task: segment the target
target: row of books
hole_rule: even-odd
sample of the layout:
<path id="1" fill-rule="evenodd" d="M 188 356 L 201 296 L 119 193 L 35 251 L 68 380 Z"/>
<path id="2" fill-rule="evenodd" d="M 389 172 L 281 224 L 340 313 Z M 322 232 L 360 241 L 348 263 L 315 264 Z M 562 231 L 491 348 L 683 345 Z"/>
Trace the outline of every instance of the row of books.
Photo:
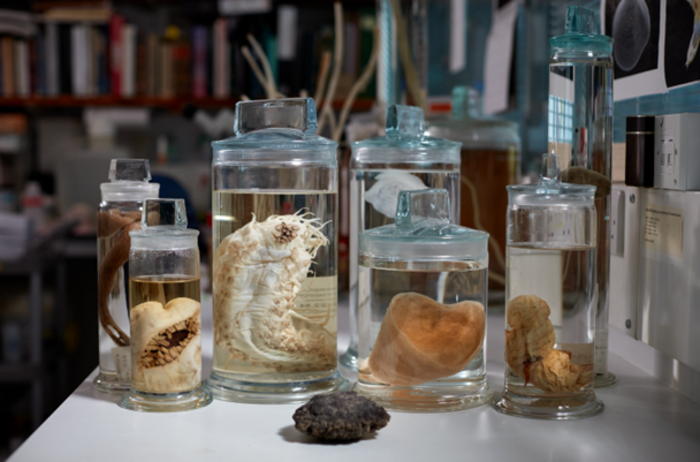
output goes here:
<path id="1" fill-rule="evenodd" d="M 229 98 L 244 93 L 257 98 L 263 92 L 239 49 L 247 43 L 235 29 L 242 24 L 234 18 L 219 17 L 210 25 L 193 25 L 185 30 L 172 27 L 163 34 L 140 29 L 115 12 L 72 22 L 63 18 L 43 17 L 27 33 L 18 33 L 3 27 L 3 17 L 0 9 L 0 96 L 12 97 L 73 95 L 78 98 L 108 95 L 120 98 L 146 97 L 163 98 Z M 290 94 L 297 94 L 302 87 L 312 93 L 315 86 L 322 48 L 332 50 L 332 32 L 327 30 L 300 32 L 297 59 L 293 62 L 278 62 L 274 35 L 266 32 L 259 40 L 265 49 L 273 71 L 279 74 L 278 83 Z M 363 17 L 349 15 L 345 25 L 346 49 L 344 76 L 339 85 L 342 97 L 343 81 L 352 82 L 373 48 L 371 27 L 360 28 Z M 363 19 L 374 18 L 370 9 Z M 372 89 L 361 96 L 371 96 Z"/>

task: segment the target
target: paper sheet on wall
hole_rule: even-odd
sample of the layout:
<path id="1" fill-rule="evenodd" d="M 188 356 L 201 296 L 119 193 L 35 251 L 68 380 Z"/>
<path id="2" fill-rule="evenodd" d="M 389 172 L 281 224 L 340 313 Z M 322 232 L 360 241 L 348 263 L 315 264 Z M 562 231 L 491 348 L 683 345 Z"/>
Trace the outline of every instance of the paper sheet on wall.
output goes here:
<path id="1" fill-rule="evenodd" d="M 504 6 L 494 11 L 492 23 L 487 39 L 486 50 L 484 80 L 484 93 L 483 102 L 485 112 L 491 114 L 501 112 L 508 108 L 508 95 L 513 48 L 513 41 L 518 8 L 518 0 L 512 0 Z"/>

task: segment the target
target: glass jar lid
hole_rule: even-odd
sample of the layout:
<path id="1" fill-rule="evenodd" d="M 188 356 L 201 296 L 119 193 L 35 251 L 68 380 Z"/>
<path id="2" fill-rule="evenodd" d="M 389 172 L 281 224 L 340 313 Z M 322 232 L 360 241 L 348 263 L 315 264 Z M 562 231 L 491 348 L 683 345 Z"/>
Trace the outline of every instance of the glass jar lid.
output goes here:
<path id="1" fill-rule="evenodd" d="M 596 186 L 564 183 L 561 182 L 561 172 L 558 165 L 558 158 L 556 154 L 543 154 L 540 179 L 539 184 L 511 185 L 507 186 L 510 207 L 514 205 L 521 206 L 593 206 Z"/>
<path id="2" fill-rule="evenodd" d="M 110 183 L 101 183 L 100 188 L 102 195 L 102 200 L 107 201 L 141 201 L 147 198 L 158 197 L 160 184 L 156 183 L 150 183 L 151 178 L 149 161 L 145 159 L 112 159 L 110 164 L 109 175 Z"/>
<path id="3" fill-rule="evenodd" d="M 375 137 L 365 140 L 351 143 L 353 160 L 361 162 L 366 161 L 398 162 L 417 161 L 442 162 L 459 162 L 460 158 L 459 153 L 461 143 L 433 137 L 426 136 L 423 110 L 417 107 L 401 105 L 391 105 L 388 109 L 386 120 L 386 136 Z"/>
<path id="4" fill-rule="evenodd" d="M 589 53 L 607 55 L 612 54 L 613 48 L 613 38 L 599 33 L 595 18 L 594 11 L 588 8 L 576 6 L 568 6 L 565 28 L 565 34 L 550 38 L 550 44 L 554 51 L 564 52 Z"/>
<path id="5" fill-rule="evenodd" d="M 214 162 L 225 160 L 293 160 L 289 156 L 289 152 L 306 152 L 320 160 L 335 159 L 337 142 L 315 135 L 318 127 L 315 105 L 313 98 L 290 98 L 288 99 L 241 101 L 236 104 L 236 111 L 234 129 L 236 136 L 213 142 Z M 275 152 L 284 154 L 284 157 L 276 157 Z"/>
<path id="6" fill-rule="evenodd" d="M 161 199 L 146 199 L 143 203 L 141 229 L 129 232 L 131 239 L 131 248 L 139 250 L 173 250 L 190 248 L 196 246 L 196 238 L 199 234 L 199 230 L 187 229 L 188 224 L 184 199 L 174 199 L 165 198 Z"/>
<path id="7" fill-rule="evenodd" d="M 477 90 L 464 86 L 458 86 L 453 89 L 452 96 L 452 110 L 451 119 L 431 122 L 426 130 L 428 134 L 461 142 L 463 149 L 486 148 L 507 148 L 515 144 L 520 145 L 517 123 L 488 116 L 483 114 L 481 96 Z"/>
<path id="8" fill-rule="evenodd" d="M 423 260 L 480 259 L 487 257 L 488 233 L 456 225 L 450 223 L 449 203 L 448 192 L 442 188 L 432 190 L 400 191 L 394 224 L 371 229 L 360 233 L 360 253 L 379 257 L 409 259 L 414 258 Z"/>

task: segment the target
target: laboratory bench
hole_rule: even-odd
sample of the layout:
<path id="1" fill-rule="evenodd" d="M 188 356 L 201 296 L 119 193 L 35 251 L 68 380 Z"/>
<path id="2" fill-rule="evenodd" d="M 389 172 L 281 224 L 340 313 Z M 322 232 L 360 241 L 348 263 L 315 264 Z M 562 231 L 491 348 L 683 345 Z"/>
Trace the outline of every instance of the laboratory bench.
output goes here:
<path id="1" fill-rule="evenodd" d="M 676 462 L 700 460 L 700 405 L 617 355 L 614 351 L 609 353 L 609 368 L 619 379 L 615 386 L 595 390 L 606 409 L 597 416 L 575 421 L 545 421 L 506 416 L 485 405 L 466 410 L 441 413 L 410 413 L 391 411 L 391 422 L 371 438 L 345 443 L 320 442 L 297 431 L 291 416 L 299 405 L 257 405 L 215 401 L 207 408 L 186 412 L 158 414 L 128 411 L 116 405 L 120 397 L 101 394 L 92 387 L 95 370 L 10 458 L 10 462 L 51 460 L 55 462 L 66 461 L 124 462 L 130 460 L 207 461 L 286 461 L 331 460 L 336 461 L 381 460 L 420 461 L 453 460 L 478 461 L 671 461 Z M 497 397 L 503 388 L 504 360 L 504 319 L 502 310 L 492 310 L 488 317 L 487 364 L 488 380 Z M 211 297 L 203 298 L 203 369 L 205 378 L 212 367 Z M 342 304 L 339 313 L 339 351 L 343 352 L 349 340 L 347 333 L 347 304 Z"/>

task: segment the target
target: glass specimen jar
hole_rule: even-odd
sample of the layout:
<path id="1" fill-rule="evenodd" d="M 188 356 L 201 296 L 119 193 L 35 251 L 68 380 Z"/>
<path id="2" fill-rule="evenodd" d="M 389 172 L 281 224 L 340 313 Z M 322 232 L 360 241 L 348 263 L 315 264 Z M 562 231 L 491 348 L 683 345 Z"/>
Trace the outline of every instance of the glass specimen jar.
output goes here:
<path id="1" fill-rule="evenodd" d="M 350 168 L 350 289 L 349 297 L 350 313 L 350 343 L 347 351 L 340 357 L 340 364 L 352 370 L 357 370 L 358 326 L 358 276 L 359 234 L 366 230 L 394 223 L 394 218 L 400 190 L 446 189 L 450 199 L 450 217 L 453 223 L 459 223 L 460 156 L 458 143 L 425 135 L 425 124 L 422 108 L 392 104 L 388 109 L 386 121 L 386 135 L 352 143 L 352 154 Z"/>
<path id="2" fill-rule="evenodd" d="M 598 33 L 593 10 L 584 7 L 568 6 L 565 34 L 550 38 L 551 50 L 549 65 L 549 151 L 559 155 L 563 181 L 572 183 L 596 185 L 595 205 L 597 212 L 597 258 L 596 279 L 597 305 L 595 314 L 596 318 L 595 387 L 602 387 L 614 384 L 617 378 L 607 368 L 608 342 L 610 263 L 610 227 L 612 160 L 613 85 L 613 40 L 609 37 Z"/>
<path id="3" fill-rule="evenodd" d="M 305 402 L 311 395 L 333 390 L 346 384 L 337 370 L 337 183 L 336 142 L 315 135 L 317 124 L 314 102 L 311 98 L 237 102 L 235 137 L 213 143 L 213 282 L 214 366 L 207 385 L 217 399 L 250 402 Z"/>
<path id="4" fill-rule="evenodd" d="M 400 191 L 394 224 L 363 231 L 360 235 L 359 288 L 359 347 L 357 391 L 391 409 L 415 411 L 445 411 L 472 407 L 487 402 L 492 395 L 485 373 L 485 343 L 487 307 L 488 233 L 450 224 L 450 202 L 447 190 Z"/>
<path id="5" fill-rule="evenodd" d="M 99 206 L 97 219 L 98 271 L 98 317 L 99 372 L 93 383 L 97 390 L 108 393 L 126 393 L 131 385 L 129 318 L 129 305 L 128 296 L 130 231 L 141 228 L 142 203 L 145 198 L 157 198 L 159 194 L 159 184 L 150 182 L 151 178 L 148 159 L 112 159 L 109 174 L 110 182 L 101 184 L 101 202 Z"/>
<path id="6" fill-rule="evenodd" d="M 481 95 L 477 90 L 467 87 L 454 87 L 452 95 L 452 112 L 450 120 L 431 122 L 427 129 L 427 134 L 461 142 L 460 202 L 459 200 L 460 225 L 472 228 L 481 229 L 489 233 L 491 240 L 489 270 L 489 289 L 503 291 L 505 287 L 504 275 L 506 270 L 504 256 L 506 242 L 505 229 L 506 231 L 505 214 L 490 212 L 507 209 L 508 200 L 506 186 L 512 184 L 517 184 L 520 176 L 520 140 L 517 123 L 484 115 L 482 110 Z"/>
<path id="7" fill-rule="evenodd" d="M 213 398 L 202 386 L 200 280 L 200 261 L 197 243 L 198 231 L 188 228 L 184 199 L 146 199 L 143 205 L 142 229 L 130 232 L 132 241 L 129 255 L 130 277 L 131 374 L 132 384 L 129 393 L 122 397 L 121 406 L 135 411 L 168 412 L 189 410 L 207 406 Z"/>
<path id="8" fill-rule="evenodd" d="M 540 184 L 508 186 L 509 202 L 507 217 L 507 245 L 505 361 L 506 365 L 503 398 L 494 407 L 505 414 L 544 419 L 565 420 L 586 417 L 602 412 L 603 405 L 594 394 L 594 372 L 596 245 L 596 209 L 594 205 L 595 186 L 561 183 L 556 154 L 544 154 Z"/>

